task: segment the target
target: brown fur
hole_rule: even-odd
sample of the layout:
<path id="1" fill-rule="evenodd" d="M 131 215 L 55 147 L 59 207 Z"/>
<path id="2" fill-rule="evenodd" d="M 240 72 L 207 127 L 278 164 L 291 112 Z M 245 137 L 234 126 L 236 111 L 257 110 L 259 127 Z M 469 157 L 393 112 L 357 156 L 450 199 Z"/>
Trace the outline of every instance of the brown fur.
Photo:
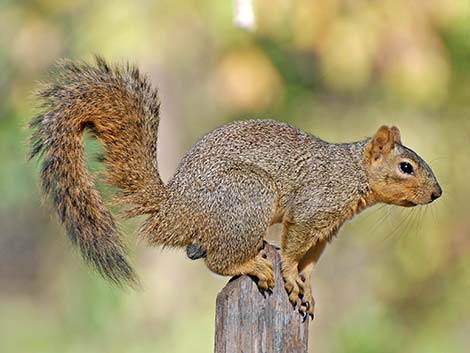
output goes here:
<path id="1" fill-rule="evenodd" d="M 37 94 L 44 99 L 43 112 L 30 123 L 33 130 L 31 156 L 40 155 L 43 159 L 41 174 L 44 191 L 50 195 L 72 242 L 78 245 L 85 259 L 96 267 L 100 273 L 119 285 L 122 281 L 135 282 L 136 278 L 124 255 L 124 248 L 118 236 L 115 221 L 96 190 L 92 179 L 85 167 L 82 138 L 83 129 L 90 129 L 103 144 L 106 154 L 103 160 L 107 167 L 105 175 L 108 183 L 121 189 L 120 198 L 136 207 L 133 213 L 153 212 L 164 189 L 158 174 L 156 147 L 159 118 L 159 103 L 156 90 L 152 89 L 147 80 L 140 75 L 137 69 L 129 67 L 111 68 L 101 58 L 97 58 L 97 67 L 65 61 L 58 66 L 52 83 L 43 85 Z"/>
<path id="2" fill-rule="evenodd" d="M 343 223 L 364 209 L 377 203 L 385 203 L 408 206 L 428 203 L 441 195 L 441 189 L 429 166 L 415 153 L 402 145 L 399 130 L 395 127 L 382 126 L 372 138 L 352 143 L 332 144 L 284 123 L 271 120 L 257 120 L 241 121 L 223 126 L 207 134 L 190 149 L 167 185 L 163 185 L 158 174 L 157 155 L 157 140 L 159 103 L 156 92 L 134 67 L 112 68 L 98 58 L 96 66 L 66 62 L 60 66 L 58 79 L 41 91 L 40 96 L 45 99 L 45 113 L 36 118 L 31 125 L 34 130 L 32 156 L 42 152 L 44 158 L 42 176 L 45 191 L 50 194 L 72 240 L 79 245 L 85 258 L 106 276 L 117 282 L 136 278 L 124 258 L 113 218 L 105 207 L 84 166 L 81 135 L 85 128 L 91 128 L 106 149 L 107 181 L 121 191 L 121 201 L 133 205 L 129 215 L 148 214 L 141 231 L 144 237 L 153 245 L 185 247 L 190 258 L 203 257 L 209 269 L 223 275 L 249 274 L 258 277 L 260 288 L 271 288 L 274 284 L 272 266 L 260 250 L 268 225 L 282 222 L 282 269 L 286 288 L 293 304 L 302 293 L 304 310 L 313 315 L 313 302 L 309 275 L 327 243 L 337 232 Z M 415 168 L 412 175 L 404 174 L 399 167 L 404 160 Z M 309 279 L 300 277 L 303 270 Z"/>

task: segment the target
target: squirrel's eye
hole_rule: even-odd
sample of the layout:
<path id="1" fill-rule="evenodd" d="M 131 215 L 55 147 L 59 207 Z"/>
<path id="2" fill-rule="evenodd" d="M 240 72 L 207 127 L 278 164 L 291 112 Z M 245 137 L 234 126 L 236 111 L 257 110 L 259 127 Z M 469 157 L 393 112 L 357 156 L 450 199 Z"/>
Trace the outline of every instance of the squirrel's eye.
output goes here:
<path id="1" fill-rule="evenodd" d="M 414 170 L 412 165 L 410 163 L 406 162 L 401 162 L 400 164 L 400 168 L 403 173 L 412 175 L 413 173 L 414 175 Z"/>

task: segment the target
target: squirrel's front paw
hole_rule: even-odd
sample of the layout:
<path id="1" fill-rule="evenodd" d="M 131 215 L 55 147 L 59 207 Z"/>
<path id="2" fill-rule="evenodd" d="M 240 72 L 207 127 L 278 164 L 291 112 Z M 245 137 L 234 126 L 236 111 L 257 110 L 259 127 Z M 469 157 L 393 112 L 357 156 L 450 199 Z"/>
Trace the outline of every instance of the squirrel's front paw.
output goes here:
<path id="1" fill-rule="evenodd" d="M 297 271 L 297 266 L 293 269 L 287 268 L 283 269 L 282 273 L 285 284 L 286 290 L 289 296 L 289 300 L 293 306 L 296 306 L 299 295 L 304 293 L 304 284 L 302 279 Z"/>
<path id="2" fill-rule="evenodd" d="M 301 298 L 301 303 L 299 309 L 300 314 L 302 315 L 304 320 L 307 318 L 307 315 L 311 315 L 310 316 L 312 320 L 314 317 L 314 313 L 315 301 L 311 292 L 311 289 L 305 288 L 304 289 L 304 293 L 300 296 Z"/>

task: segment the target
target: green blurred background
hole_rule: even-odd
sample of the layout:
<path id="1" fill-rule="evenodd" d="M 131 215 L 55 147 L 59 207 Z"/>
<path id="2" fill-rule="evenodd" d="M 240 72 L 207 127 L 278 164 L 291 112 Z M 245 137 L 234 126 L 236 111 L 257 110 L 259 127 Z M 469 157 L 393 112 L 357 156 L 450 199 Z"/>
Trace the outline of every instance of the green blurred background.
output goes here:
<path id="1" fill-rule="evenodd" d="M 470 2 L 446 0 L 297 0 L 254 0 L 258 29 L 246 32 L 233 24 L 233 2 L 220 0 L 124 1 L 48 0 L 26 1 L 0 0 L 0 353 L 211 352 L 213 348 L 215 297 L 228 279 L 211 274 L 201 261 L 191 262 L 182 252 L 147 248 L 135 235 L 138 221 L 122 223 L 144 290 L 135 292 L 115 289 L 89 270 L 70 246 L 49 205 L 40 198 L 37 161 L 26 162 L 28 131 L 24 127 L 35 113 L 37 102 L 31 93 L 37 80 L 45 79 L 48 68 L 61 57 L 90 60 L 95 52 L 115 62 L 131 61 L 147 72 L 160 90 L 163 105 L 159 147 L 160 172 L 165 180 L 171 177 L 185 151 L 206 132 L 235 119 L 270 118 L 286 121 L 329 141 L 344 142 L 371 136 L 381 124 L 395 124 L 401 128 L 403 141 L 430 163 L 443 187 L 443 197 L 431 205 L 419 208 L 375 207 L 345 226 L 324 254 L 313 276 L 318 315 L 311 325 L 310 352 L 466 352 L 470 346 L 470 75 Z M 274 228 L 272 242 L 279 242 Z"/>

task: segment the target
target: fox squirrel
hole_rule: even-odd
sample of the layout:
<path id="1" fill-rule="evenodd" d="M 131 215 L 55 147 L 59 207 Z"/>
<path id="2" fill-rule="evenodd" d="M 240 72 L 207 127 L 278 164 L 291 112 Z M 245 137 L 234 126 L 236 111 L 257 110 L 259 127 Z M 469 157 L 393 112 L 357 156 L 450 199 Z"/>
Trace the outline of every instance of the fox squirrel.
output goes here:
<path id="1" fill-rule="evenodd" d="M 126 259 L 115 221 L 95 187 L 84 161 L 82 134 L 86 128 L 104 145 L 105 181 L 118 190 L 117 201 L 128 206 L 127 216 L 148 215 L 140 232 L 150 244 L 173 247 L 185 247 L 190 258 L 203 258 L 209 270 L 222 275 L 253 275 L 261 289 L 274 288 L 273 266 L 266 258 L 263 247 L 266 230 L 271 224 L 282 223 L 282 272 L 289 298 L 295 306 L 299 297 L 301 313 L 313 315 L 314 301 L 312 296 L 310 275 L 326 244 L 337 232 L 343 223 L 364 209 L 377 203 L 411 206 L 426 204 L 441 196 L 442 191 L 430 167 L 413 151 L 401 144 L 399 128 L 381 126 L 373 137 L 358 142 L 337 144 L 329 143 L 285 123 L 272 120 L 252 120 L 235 122 L 221 127 L 207 134 L 194 145 L 183 159 L 171 180 L 165 185 L 158 174 L 157 143 L 160 104 L 156 88 L 133 66 L 110 66 L 98 56 L 94 65 L 65 61 L 58 65 L 56 78 L 41 88 L 38 94 L 43 100 L 43 112 L 32 121 L 31 156 L 42 156 L 41 178 L 44 191 L 49 194 L 71 241 L 79 247 L 85 260 L 92 265 L 105 277 L 117 284 L 136 284 L 136 276 Z"/>

